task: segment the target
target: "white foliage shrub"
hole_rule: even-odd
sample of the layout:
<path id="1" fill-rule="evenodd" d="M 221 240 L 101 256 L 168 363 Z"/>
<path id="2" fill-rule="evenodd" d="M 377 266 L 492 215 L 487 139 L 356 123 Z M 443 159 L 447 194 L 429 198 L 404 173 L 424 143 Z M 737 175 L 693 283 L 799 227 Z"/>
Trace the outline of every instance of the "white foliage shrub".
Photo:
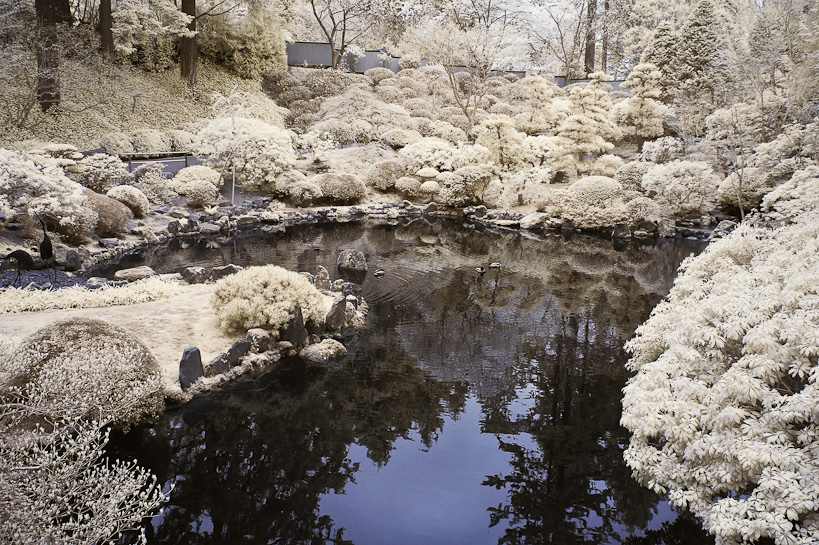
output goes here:
<path id="1" fill-rule="evenodd" d="M 219 191 L 211 182 L 204 180 L 198 179 L 187 182 L 175 187 L 178 194 L 184 197 L 188 206 L 194 208 L 201 208 L 206 204 L 216 202 L 219 197 Z"/>
<path id="2" fill-rule="evenodd" d="M 283 129 L 253 118 L 240 118 L 220 117 L 210 121 L 197 134 L 199 141 L 197 154 L 208 157 L 210 163 L 219 168 L 226 166 L 229 170 L 235 167 L 238 185 L 253 188 L 260 188 L 274 183 L 277 176 L 293 168 L 296 160 L 290 133 Z"/>
<path id="3" fill-rule="evenodd" d="M 151 162 L 138 166 L 133 172 L 133 180 L 131 184 L 146 196 L 151 204 L 165 204 L 169 203 L 178 196 L 177 192 L 171 188 L 170 181 L 163 175 L 164 163 Z"/>
<path id="4" fill-rule="evenodd" d="M 648 196 L 656 199 L 668 207 L 675 214 L 679 216 L 689 213 L 703 213 L 713 208 L 718 184 L 718 179 L 709 165 L 705 163 L 696 161 L 675 161 L 665 164 L 657 165 L 648 170 L 642 178 L 642 189 Z"/>
<path id="5" fill-rule="evenodd" d="M 510 170 L 527 161 L 527 151 L 524 143 L 526 135 L 516 130 L 510 117 L 502 115 L 491 115 L 485 119 L 473 129 L 476 144 L 486 147 L 490 153 L 490 160 L 505 169 Z"/>
<path id="6" fill-rule="evenodd" d="M 37 163 L 27 154 L 0 148 L 0 193 L 9 208 L 20 213 L 31 215 L 37 214 L 57 226 L 57 231 L 73 240 L 83 240 L 86 235 L 94 230 L 98 219 L 95 213 L 85 207 L 87 199 L 81 185 L 69 179 L 53 159 L 37 158 Z"/>
<path id="7" fill-rule="evenodd" d="M 420 194 L 421 182 L 413 177 L 404 176 L 398 179 L 395 183 L 395 189 L 405 197 L 416 197 Z"/>
<path id="8" fill-rule="evenodd" d="M 438 138 L 423 138 L 423 139 L 400 150 L 399 156 L 407 162 L 410 171 L 415 171 L 424 167 L 431 167 L 441 171 L 452 171 L 465 166 L 488 162 L 490 158 L 490 151 L 482 145 L 464 145 L 458 148 L 445 140 Z"/>
<path id="9" fill-rule="evenodd" d="M 99 144 L 101 148 L 105 150 L 106 153 L 116 156 L 134 152 L 134 148 L 129 135 L 121 132 L 112 132 L 106 134 L 101 140 Z"/>
<path id="10" fill-rule="evenodd" d="M 395 78 L 396 74 L 391 70 L 387 68 L 381 67 L 376 67 L 366 70 L 364 73 L 365 76 L 369 77 L 374 85 L 378 84 L 382 81 L 388 79 Z"/>
<path id="11" fill-rule="evenodd" d="M 642 191 L 642 177 L 648 170 L 654 166 L 653 163 L 641 161 L 631 161 L 623 165 L 615 171 L 612 177 L 622 185 L 625 190 L 638 191 Z"/>
<path id="12" fill-rule="evenodd" d="M 450 207 L 460 207 L 483 203 L 486 192 L 492 179 L 492 166 L 484 164 L 463 167 L 456 170 L 444 182 L 439 193 L 438 201 Z"/>
<path id="13" fill-rule="evenodd" d="M 535 204 L 542 199 L 550 184 L 553 174 L 548 167 L 532 167 L 524 169 L 520 169 L 504 175 L 502 181 L 502 191 L 499 200 L 499 204 L 504 207 L 511 207 Z"/>
<path id="14" fill-rule="evenodd" d="M 158 364 L 148 349 L 135 337 L 118 326 L 100 320 L 76 318 L 55 323 L 32 334 L 21 343 L 10 357 L 7 368 L 11 396 L 18 397 L 28 410 L 47 419 L 75 419 L 108 420 L 118 427 L 126 429 L 156 415 L 164 408 L 163 395 Z"/>
<path id="15" fill-rule="evenodd" d="M 168 130 L 165 135 L 170 147 L 169 150 L 179 152 L 195 152 L 197 145 L 197 138 L 195 134 L 181 129 Z"/>
<path id="16" fill-rule="evenodd" d="M 118 157 L 102 153 L 97 153 L 84 158 L 78 163 L 78 169 L 72 178 L 79 182 L 86 187 L 100 193 L 104 193 L 113 185 L 115 185 L 123 180 L 128 179 L 130 175 L 127 170 L 125 163 L 121 161 Z"/>
<path id="17" fill-rule="evenodd" d="M 365 180 L 366 184 L 380 191 L 388 191 L 393 188 L 397 179 L 404 175 L 406 170 L 403 164 L 397 161 L 388 160 L 376 163 L 370 166 L 365 176 Z"/>
<path id="18" fill-rule="evenodd" d="M 611 192 L 597 191 L 582 184 L 573 190 L 560 188 L 548 192 L 536 203 L 538 211 L 546 213 L 552 217 L 570 221 L 578 228 L 594 230 L 603 229 L 610 229 L 614 224 L 629 220 L 629 212 L 621 198 L 622 190 L 618 190 L 617 186 L 607 183 Z"/>
<path id="19" fill-rule="evenodd" d="M 623 192 L 622 185 L 614 179 L 603 176 L 590 176 L 579 179 L 568 187 L 568 191 L 578 200 L 588 205 L 603 207 L 611 200 L 622 198 Z"/>
<path id="20" fill-rule="evenodd" d="M 317 185 L 321 192 L 321 200 L 331 204 L 354 204 L 360 202 L 366 194 L 366 187 L 363 181 L 359 177 L 349 174 L 332 172 L 318 175 L 310 180 Z"/>
<path id="21" fill-rule="evenodd" d="M 107 193 L 107 196 L 120 202 L 129 208 L 136 218 L 144 218 L 149 210 L 150 204 L 146 196 L 136 187 L 124 185 L 112 187 Z"/>
<path id="22" fill-rule="evenodd" d="M 819 542 L 819 489 L 817 485 L 819 436 L 817 370 L 819 319 L 816 290 L 819 280 L 819 247 L 816 236 L 819 208 L 819 170 L 799 172 L 784 190 L 769 194 L 762 205 L 769 217 L 786 221 L 779 228 L 743 224 L 727 237 L 712 243 L 700 256 L 686 260 L 670 294 L 626 346 L 633 356 L 627 366 L 636 373 L 624 390 L 622 424 L 633 434 L 624 458 L 639 482 L 661 494 L 667 494 L 672 504 L 690 509 L 722 545 L 772 538 L 775 544 L 806 544 Z"/>
<path id="23" fill-rule="evenodd" d="M 208 183 L 217 189 L 223 187 L 224 181 L 220 172 L 205 165 L 193 165 L 180 169 L 174 176 L 173 181 L 178 184 L 181 185 L 196 181 L 203 181 Z"/>
<path id="24" fill-rule="evenodd" d="M 252 328 L 261 328 L 277 330 L 287 325 L 292 318 L 296 306 L 301 307 L 305 323 L 320 324 L 324 321 L 325 305 L 324 297 L 304 275 L 272 265 L 258 267 L 250 267 L 220 280 L 216 283 L 211 302 L 220 325 L 227 330 L 242 332 Z"/>
<path id="25" fill-rule="evenodd" d="M 619 168 L 623 166 L 623 160 L 618 156 L 610 154 L 607 154 L 600 156 L 583 169 L 588 176 L 600 176 L 611 177 L 615 175 Z"/>
<path id="26" fill-rule="evenodd" d="M 421 140 L 422 134 L 417 131 L 410 129 L 395 128 L 387 131 L 381 136 L 381 140 L 392 148 L 395 149 L 400 149 Z"/>
<path id="27" fill-rule="evenodd" d="M 731 208 L 738 208 L 740 198 L 744 209 L 749 210 L 758 206 L 761 202 L 763 197 L 773 189 L 775 184 L 771 178 L 767 176 L 760 169 L 749 167 L 728 175 L 718 186 L 718 200 L 720 205 Z"/>
<path id="28" fill-rule="evenodd" d="M 648 161 L 659 164 L 666 163 L 683 154 L 685 150 L 685 145 L 682 139 L 670 137 L 661 137 L 656 140 L 644 143 L 640 156 L 640 161 Z"/>
<path id="29" fill-rule="evenodd" d="M 303 179 L 289 183 L 287 189 L 287 194 L 291 202 L 297 206 L 308 206 L 321 199 L 323 195 L 321 188 L 314 182 Z"/>
<path id="30" fill-rule="evenodd" d="M 141 153 L 147 153 L 164 152 L 169 151 L 171 147 L 170 142 L 164 133 L 154 129 L 141 129 L 131 133 L 131 141 L 134 152 Z"/>

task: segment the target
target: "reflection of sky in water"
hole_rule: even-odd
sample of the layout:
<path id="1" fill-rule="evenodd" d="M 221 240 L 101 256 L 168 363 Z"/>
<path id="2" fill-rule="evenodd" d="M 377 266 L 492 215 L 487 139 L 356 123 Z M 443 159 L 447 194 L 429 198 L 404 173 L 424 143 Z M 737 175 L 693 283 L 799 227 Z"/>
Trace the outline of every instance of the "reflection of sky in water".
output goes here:
<path id="1" fill-rule="evenodd" d="M 365 447 L 350 445 L 349 459 L 361 464 L 353 482 L 347 484 L 343 494 L 328 493 L 321 496 L 319 504 L 322 514 L 330 516 L 338 527 L 344 527 L 344 537 L 359 545 L 387 543 L 399 545 L 436 544 L 495 544 L 503 534 L 507 524 L 503 522 L 490 528 L 487 507 L 498 505 L 508 500 L 506 490 L 480 484 L 487 476 L 507 467 L 511 458 L 509 454 L 498 449 L 498 437 L 531 450 L 539 446 L 529 433 L 503 434 L 474 433 L 482 424 L 482 410 L 479 401 L 471 395 L 456 421 L 447 416 L 437 441 L 427 450 L 414 434 L 396 441 L 389 463 L 381 467 L 367 459 Z M 532 384 L 516 390 L 517 398 L 508 405 L 511 416 L 522 415 L 532 408 L 537 389 Z M 657 530 L 665 522 L 674 520 L 678 515 L 666 502 L 660 501 L 652 511 L 652 516 L 643 530 Z M 603 524 L 603 520 L 592 511 L 576 524 L 580 528 L 586 528 L 592 536 Z M 644 531 L 614 522 L 615 536 L 643 535 Z M 605 480 L 589 480 L 589 487 L 605 495 L 609 490 Z M 615 508 L 610 496 L 606 502 L 609 508 Z M 600 544 L 620 541 L 593 541 Z"/>
<path id="2" fill-rule="evenodd" d="M 504 491 L 481 485 L 486 475 L 506 466 L 510 455 L 498 450 L 498 443 L 494 435 L 473 433 L 480 423 L 480 406 L 473 397 L 467 401 L 465 412 L 456 420 L 447 417 L 440 437 L 428 451 L 415 437 L 397 440 L 389 464 L 379 467 L 367 459 L 365 449 L 354 445 L 350 450 L 350 459 L 362 462 L 354 482 L 347 484 L 344 495 L 328 494 L 322 496 L 320 502 L 322 513 L 331 516 L 337 525 L 345 528 L 344 536 L 359 545 L 379 543 L 404 544 L 435 543 L 495 543 L 503 532 L 503 527 L 488 528 L 487 507 L 505 501 Z"/>

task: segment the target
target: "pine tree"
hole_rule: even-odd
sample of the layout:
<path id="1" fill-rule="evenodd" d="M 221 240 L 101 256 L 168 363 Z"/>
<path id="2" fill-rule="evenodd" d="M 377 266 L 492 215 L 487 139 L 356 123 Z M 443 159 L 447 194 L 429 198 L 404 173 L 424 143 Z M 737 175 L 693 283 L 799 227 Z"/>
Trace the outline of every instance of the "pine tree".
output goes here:
<path id="1" fill-rule="evenodd" d="M 673 29 L 669 22 L 662 22 L 657 28 L 650 46 L 644 51 L 641 62 L 653 64 L 661 73 L 662 77 L 659 83 L 660 95 L 657 99 L 664 103 L 669 103 L 673 97 L 673 89 L 676 84 L 677 74 L 679 64 L 678 57 L 678 52 L 681 46 L 680 37 Z"/>
<path id="2" fill-rule="evenodd" d="M 610 117 L 612 102 L 608 92 L 612 87 L 603 81 L 606 75 L 601 72 L 590 74 L 591 81 L 584 86 L 574 88 L 569 92 L 572 105 L 571 115 L 559 124 L 557 135 L 571 142 L 570 148 L 577 158 L 579 171 L 583 171 L 583 160 L 590 155 L 596 155 L 611 150 L 614 146 L 609 142 L 620 136 L 620 131 Z"/>
<path id="3" fill-rule="evenodd" d="M 632 94 L 630 98 L 619 103 L 615 109 L 615 116 L 626 134 L 635 138 L 639 152 L 645 140 L 661 136 L 664 131 L 663 121 L 668 109 L 659 100 L 662 95 L 661 84 L 663 77 L 662 73 L 651 63 L 642 63 L 635 67 L 621 86 L 630 90 Z"/>
<path id="4" fill-rule="evenodd" d="M 721 63 L 719 31 L 719 25 L 713 3 L 709 0 L 700 0 L 691 16 L 686 23 L 681 32 L 681 50 L 685 53 L 680 57 L 678 79 L 681 89 L 689 93 L 708 92 L 713 104 L 715 97 L 716 89 L 724 80 Z"/>

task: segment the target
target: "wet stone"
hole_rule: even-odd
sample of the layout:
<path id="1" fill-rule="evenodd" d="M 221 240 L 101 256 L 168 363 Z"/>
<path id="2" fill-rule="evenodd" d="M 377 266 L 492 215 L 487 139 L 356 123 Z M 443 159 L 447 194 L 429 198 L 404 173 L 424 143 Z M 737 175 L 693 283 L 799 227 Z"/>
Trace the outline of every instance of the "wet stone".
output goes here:
<path id="1" fill-rule="evenodd" d="M 179 381 L 183 390 L 189 388 L 191 384 L 204 375 L 204 371 L 201 359 L 201 355 L 200 351 L 197 347 L 191 346 L 184 350 L 179 366 Z"/>

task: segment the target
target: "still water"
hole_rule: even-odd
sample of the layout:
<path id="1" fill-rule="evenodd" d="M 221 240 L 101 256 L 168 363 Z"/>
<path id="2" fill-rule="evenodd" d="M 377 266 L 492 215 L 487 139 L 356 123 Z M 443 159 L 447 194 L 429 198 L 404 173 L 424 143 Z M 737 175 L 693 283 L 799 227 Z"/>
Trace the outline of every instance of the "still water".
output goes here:
<path id="1" fill-rule="evenodd" d="M 243 380 L 167 413 L 154 425 L 133 432 L 112 446 L 118 455 L 135 457 L 174 490 L 165 513 L 148 524 L 149 544 L 353 543 L 358 544 L 614 544 L 713 543 L 694 520 L 669 508 L 664 500 L 634 483 L 621 457 L 629 436 L 619 425 L 621 389 L 628 377 L 622 345 L 670 288 L 679 261 L 703 247 L 698 241 L 662 241 L 656 245 L 629 243 L 615 249 L 612 241 L 591 237 L 534 236 L 514 231 L 497 232 L 419 220 L 398 225 L 371 223 L 292 227 L 280 232 L 215 242 L 186 242 L 131 258 L 120 266 L 148 264 L 163 273 L 191 266 L 278 264 L 289 269 L 313 272 L 321 264 L 335 277 L 335 258 L 342 249 L 357 248 L 367 255 L 371 271 L 384 269 L 384 277 L 367 276 L 361 287 L 371 309 L 367 328 L 344 340 L 349 358 L 326 369 L 286 360 L 262 377 Z M 491 262 L 501 263 L 501 270 L 475 271 Z"/>

